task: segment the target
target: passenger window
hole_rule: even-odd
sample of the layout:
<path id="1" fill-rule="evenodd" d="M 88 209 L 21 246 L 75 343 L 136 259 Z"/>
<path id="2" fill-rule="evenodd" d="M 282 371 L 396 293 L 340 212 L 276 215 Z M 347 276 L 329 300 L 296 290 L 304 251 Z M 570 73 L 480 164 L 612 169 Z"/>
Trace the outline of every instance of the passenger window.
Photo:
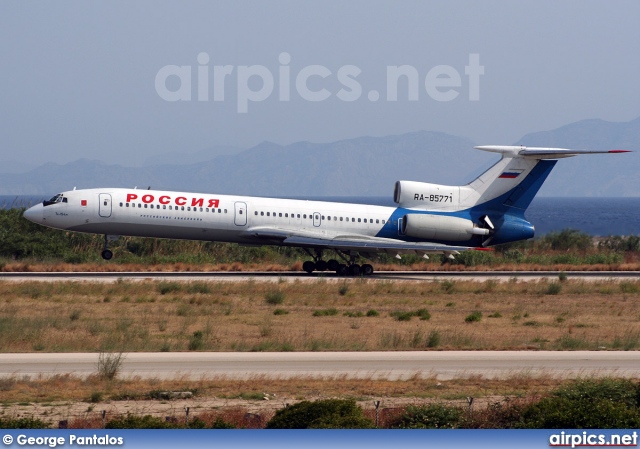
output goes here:
<path id="1" fill-rule="evenodd" d="M 285 213 L 285 218 L 288 218 L 288 213 Z"/>
<path id="2" fill-rule="evenodd" d="M 144 208 L 148 208 L 148 205 L 146 204 L 145 203 Z"/>
<path id="3" fill-rule="evenodd" d="M 326 219 L 325 218 L 325 216 L 322 216 L 322 220 Z"/>
<path id="4" fill-rule="evenodd" d="M 163 205 L 163 210 L 166 210 L 166 205 Z"/>
<path id="5" fill-rule="evenodd" d="M 227 213 L 227 209 L 224 209 L 224 213 L 226 214 Z"/>
<path id="6" fill-rule="evenodd" d="M 258 215 L 258 211 L 255 211 L 255 215 L 257 216 Z"/>
<path id="7" fill-rule="evenodd" d="M 129 207 L 129 203 L 126 203 L 126 207 Z"/>
<path id="8" fill-rule="evenodd" d="M 340 221 L 343 221 L 343 217 L 340 217 Z"/>
<path id="9" fill-rule="evenodd" d="M 382 223 L 383 224 L 385 224 L 385 220 L 383 218 Z"/>
<path id="10" fill-rule="evenodd" d="M 297 218 L 300 219 L 300 214 L 297 214 Z"/>
<path id="11" fill-rule="evenodd" d="M 184 206 L 181 206 L 181 210 L 184 211 L 185 210 Z"/>
<path id="12" fill-rule="evenodd" d="M 121 202 L 119 203 L 120 207 L 123 207 L 123 203 Z"/>
<path id="13" fill-rule="evenodd" d="M 263 216 L 264 216 L 264 212 L 260 212 L 260 215 Z"/>
<path id="14" fill-rule="evenodd" d="M 154 205 L 152 203 L 150 206 L 151 209 L 154 209 Z"/>
<path id="15" fill-rule="evenodd" d="M 327 217 L 329 221 L 331 220 L 331 216 L 329 216 Z"/>
<path id="16" fill-rule="evenodd" d="M 376 224 L 379 224 L 379 219 L 376 219 Z"/>
<path id="17" fill-rule="evenodd" d="M 240 209 L 239 212 L 240 216 L 241 215 L 243 214 L 243 210 Z"/>
<path id="18" fill-rule="evenodd" d="M 355 218 L 352 218 L 351 221 L 354 222 L 355 222 Z"/>
<path id="19" fill-rule="evenodd" d="M 282 217 L 284 215 L 281 213 L 279 213 L 279 217 Z"/>
<path id="20" fill-rule="evenodd" d="M 307 218 L 305 213 L 304 215 L 303 213 L 303 218 L 306 219 Z"/>
<path id="21" fill-rule="evenodd" d="M 270 212 L 267 212 L 267 216 L 269 217 L 270 216 Z"/>
<path id="22" fill-rule="evenodd" d="M 358 217 L 358 223 L 362 222 L 361 221 L 360 217 L 359 219 Z"/>

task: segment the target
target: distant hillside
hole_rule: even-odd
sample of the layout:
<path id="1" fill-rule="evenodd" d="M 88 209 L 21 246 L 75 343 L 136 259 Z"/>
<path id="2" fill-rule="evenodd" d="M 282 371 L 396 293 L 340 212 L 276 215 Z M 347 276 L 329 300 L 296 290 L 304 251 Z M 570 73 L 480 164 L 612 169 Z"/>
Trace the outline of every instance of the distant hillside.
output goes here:
<path id="1" fill-rule="evenodd" d="M 497 156 L 472 149 L 474 142 L 442 133 L 424 131 L 395 136 L 357 138 L 322 144 L 300 142 L 285 146 L 266 142 L 244 151 L 229 147 L 214 147 L 194 153 L 185 152 L 177 161 L 175 153 L 150 158 L 144 167 L 124 167 L 91 160 L 80 160 L 64 165 L 50 163 L 22 174 L 3 174 L 0 178 L 0 195 L 50 195 L 73 188 L 110 187 L 133 187 L 222 193 L 263 196 L 392 196 L 395 181 L 400 179 L 449 184 L 461 184 L 469 181 L 497 160 Z M 628 149 L 636 151 L 630 154 L 585 156 L 560 161 L 540 191 L 543 196 L 598 196 L 605 197 L 640 196 L 640 118 L 626 123 L 613 123 L 600 120 L 585 120 L 550 131 L 528 134 L 517 143 L 530 146 L 601 149 Z M 482 144 L 508 144 L 508 142 L 482 142 Z"/>
<path id="2" fill-rule="evenodd" d="M 468 140 L 436 132 L 417 132 L 403 135 L 377 138 L 364 137 L 325 144 L 301 142 L 286 146 L 266 142 L 234 155 L 219 156 L 207 162 L 187 165 L 165 165 L 136 168 L 108 165 L 98 161 L 80 160 L 66 165 L 48 164 L 24 174 L 4 176 L 0 178 L 0 194 L 49 194 L 68 189 L 106 186 L 169 189 L 268 196 L 392 196 L 395 181 L 400 179 L 448 183 L 461 183 L 469 180 L 469 174 L 496 157 L 472 149 L 474 143 Z"/>
<path id="3" fill-rule="evenodd" d="M 626 149 L 634 151 L 634 153 L 620 155 L 600 155 L 580 157 L 560 161 L 540 191 L 542 196 L 591 197 L 595 196 L 606 197 L 640 196 L 640 117 L 632 121 L 619 123 L 594 119 L 581 121 L 550 131 L 532 133 L 523 137 L 517 144 L 530 146 L 609 150 L 610 149 Z"/>

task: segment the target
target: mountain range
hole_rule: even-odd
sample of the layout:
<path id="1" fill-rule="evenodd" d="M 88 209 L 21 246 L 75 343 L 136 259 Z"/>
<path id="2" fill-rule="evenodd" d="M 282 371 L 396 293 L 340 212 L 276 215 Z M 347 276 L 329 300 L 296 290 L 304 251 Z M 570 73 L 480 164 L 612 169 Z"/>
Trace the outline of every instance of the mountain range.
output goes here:
<path id="1" fill-rule="evenodd" d="M 164 154 L 147 160 L 142 167 L 126 167 L 93 160 L 81 159 L 64 165 L 49 163 L 23 173 L 7 173 L 0 175 L 0 195 L 47 195 L 74 188 L 113 187 L 133 187 L 246 195 L 290 197 L 349 196 L 392 196 L 395 181 L 401 179 L 454 185 L 466 183 L 497 160 L 497 155 L 473 150 L 475 144 L 505 144 L 505 142 L 476 142 L 439 132 L 423 131 L 400 135 L 381 137 L 362 137 L 329 143 L 299 142 L 283 146 L 268 141 L 246 150 L 230 147 L 215 147 L 191 153 L 184 152 Z M 617 156 L 600 155 L 580 157 L 560 161 L 541 190 L 540 196 L 613 197 L 640 197 L 640 117 L 632 121 L 620 123 L 597 120 L 583 120 L 554 130 L 527 134 L 515 144 L 531 146 L 601 149 L 630 149 L 636 152 Z"/>

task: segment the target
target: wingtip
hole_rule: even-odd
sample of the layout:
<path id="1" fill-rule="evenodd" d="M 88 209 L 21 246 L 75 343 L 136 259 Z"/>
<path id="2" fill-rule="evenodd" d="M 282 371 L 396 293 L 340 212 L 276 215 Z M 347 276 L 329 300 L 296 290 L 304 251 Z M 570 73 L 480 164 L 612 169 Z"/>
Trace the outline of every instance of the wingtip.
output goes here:
<path id="1" fill-rule="evenodd" d="M 633 152 L 630 150 L 626 150 L 618 149 L 616 150 L 609 150 L 608 153 L 626 153 Z"/>

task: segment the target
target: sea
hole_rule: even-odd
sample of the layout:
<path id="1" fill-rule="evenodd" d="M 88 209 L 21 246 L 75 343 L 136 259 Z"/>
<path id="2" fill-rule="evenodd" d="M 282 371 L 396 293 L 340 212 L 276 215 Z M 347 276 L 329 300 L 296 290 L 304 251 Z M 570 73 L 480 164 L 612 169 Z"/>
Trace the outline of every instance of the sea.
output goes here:
<path id="1" fill-rule="evenodd" d="M 626 235 L 640 235 L 640 197 L 626 198 L 588 198 L 536 197 L 524 215 L 535 227 L 537 236 L 565 229 L 574 229 L 593 236 Z M 392 199 L 385 197 L 314 197 L 303 199 L 352 203 L 360 203 L 389 206 L 394 206 Z M 0 208 L 4 209 L 13 208 L 24 208 L 45 200 L 40 196 L 0 196 Z"/>

